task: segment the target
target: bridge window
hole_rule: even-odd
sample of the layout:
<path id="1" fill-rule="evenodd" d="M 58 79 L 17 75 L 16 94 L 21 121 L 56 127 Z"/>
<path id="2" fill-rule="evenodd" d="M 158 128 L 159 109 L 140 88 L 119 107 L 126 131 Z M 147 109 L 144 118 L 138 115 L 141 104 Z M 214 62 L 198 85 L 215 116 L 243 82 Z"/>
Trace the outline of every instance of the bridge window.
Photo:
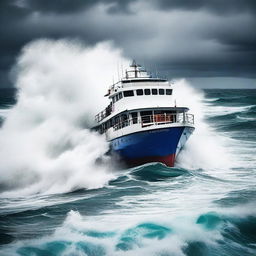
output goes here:
<path id="1" fill-rule="evenodd" d="M 150 89 L 144 89 L 145 96 L 146 95 L 150 95 L 151 94 Z"/>
<path id="2" fill-rule="evenodd" d="M 129 97 L 134 96 L 134 94 L 133 90 L 128 90 L 130 91 L 124 91 L 124 97 Z"/>
<path id="3" fill-rule="evenodd" d="M 143 90 L 142 89 L 138 89 L 136 90 L 137 96 L 139 96 L 143 95 Z"/>
<path id="4" fill-rule="evenodd" d="M 164 95 L 164 89 L 159 89 L 159 95 Z"/>
<path id="5" fill-rule="evenodd" d="M 122 99 L 123 96 L 121 91 L 118 95 L 119 95 L 119 99 Z"/>
<path id="6" fill-rule="evenodd" d="M 152 95 L 157 95 L 158 93 L 157 89 L 152 89 Z"/>
<path id="7" fill-rule="evenodd" d="M 172 89 L 166 89 L 166 95 L 172 95 Z"/>

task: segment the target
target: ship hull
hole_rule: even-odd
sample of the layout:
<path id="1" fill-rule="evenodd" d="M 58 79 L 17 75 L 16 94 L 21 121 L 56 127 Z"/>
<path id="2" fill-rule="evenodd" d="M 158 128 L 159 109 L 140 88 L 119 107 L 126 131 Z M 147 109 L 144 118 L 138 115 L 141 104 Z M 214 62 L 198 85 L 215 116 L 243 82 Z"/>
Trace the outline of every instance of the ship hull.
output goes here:
<path id="1" fill-rule="evenodd" d="M 118 154 L 123 161 L 130 167 L 136 166 L 147 163 L 154 162 L 159 162 L 171 167 L 174 167 L 175 160 L 178 154 L 185 144 L 187 140 L 192 133 L 194 129 L 193 127 L 179 126 L 181 127 L 172 127 L 145 131 L 134 133 L 117 138 L 111 141 L 111 147 L 114 152 Z"/>

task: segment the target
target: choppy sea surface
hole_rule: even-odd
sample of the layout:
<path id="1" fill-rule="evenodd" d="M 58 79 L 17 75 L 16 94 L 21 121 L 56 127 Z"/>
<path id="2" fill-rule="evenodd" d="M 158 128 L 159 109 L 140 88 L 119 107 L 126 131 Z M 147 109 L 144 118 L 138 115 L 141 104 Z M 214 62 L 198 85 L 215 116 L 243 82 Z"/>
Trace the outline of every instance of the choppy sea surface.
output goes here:
<path id="1" fill-rule="evenodd" d="M 8 155 L 4 154 L 6 144 L 0 146 L 1 167 L 0 189 L 0 256 L 16 255 L 23 256 L 52 256 L 85 255 L 90 256 L 113 255 L 149 255 L 228 256 L 237 256 L 256 255 L 256 90 L 225 90 L 214 89 L 203 91 L 199 107 L 203 121 L 179 157 L 176 165 L 173 169 L 157 163 L 141 166 L 131 169 L 116 168 L 110 172 L 112 177 L 101 186 L 91 186 L 88 182 L 94 178 L 93 164 L 88 172 L 81 171 L 81 166 L 73 165 L 71 169 L 74 174 L 79 170 L 79 181 L 72 181 L 78 187 L 70 185 L 70 189 L 62 189 L 61 183 L 67 182 L 63 177 L 71 178 L 68 173 L 59 171 L 64 166 L 54 166 L 55 176 L 43 176 L 42 172 L 28 172 L 24 167 L 40 169 L 41 163 L 60 156 L 54 151 L 49 158 L 40 158 L 40 162 L 32 152 L 25 155 L 20 146 L 29 143 L 26 139 L 19 141 L 26 134 L 21 131 L 18 137 L 14 123 L 10 121 L 5 128 L 5 123 L 12 108 L 16 103 L 14 90 L 0 90 L 0 112 L 2 129 L 14 130 L 13 137 L 8 130 L 0 141 L 8 140 L 14 145 L 19 145 L 18 151 L 13 147 L 8 149 Z M 36 133 L 31 131 L 34 141 L 38 139 L 37 145 L 41 145 Z M 23 161 L 31 153 L 29 165 Z M 47 172 L 53 167 L 49 165 L 42 166 Z M 95 147 L 90 147 L 90 152 L 82 157 L 86 158 Z M 97 171 L 97 182 L 101 177 L 101 173 Z M 47 186 L 53 180 L 57 180 L 51 187 Z M 31 127 L 18 127 L 25 130 L 32 129 Z M 81 184 L 82 179 L 86 180 L 84 188 Z M 52 138 L 43 135 L 45 140 L 51 140 Z M 17 158 L 21 161 L 16 164 L 12 164 Z M 33 122 L 22 115 L 26 122 Z M 20 173 L 18 169 L 21 165 L 24 170 Z M 200 122 L 195 115 L 196 125 Z M 106 177 L 109 171 L 102 174 Z M 34 104 L 31 100 L 28 104 Z M 15 189 L 16 183 L 19 189 Z"/>

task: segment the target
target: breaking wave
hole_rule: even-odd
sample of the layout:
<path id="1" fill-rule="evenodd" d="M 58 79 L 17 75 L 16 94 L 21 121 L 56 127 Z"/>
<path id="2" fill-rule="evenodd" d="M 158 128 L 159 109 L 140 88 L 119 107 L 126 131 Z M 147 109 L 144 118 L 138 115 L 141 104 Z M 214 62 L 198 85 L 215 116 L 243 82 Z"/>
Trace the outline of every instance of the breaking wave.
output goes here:
<path id="1" fill-rule="evenodd" d="M 230 155 L 228 151 L 226 150 L 228 142 L 228 139 L 220 135 L 210 127 L 206 120 L 207 113 L 208 109 L 205 103 L 205 97 L 203 92 L 194 88 L 185 80 L 181 80 L 174 84 L 174 96 L 177 100 L 177 106 L 186 106 L 190 108 L 190 113 L 193 113 L 195 117 L 195 131 L 189 139 L 184 148 L 180 153 L 177 159 L 177 166 L 187 169 L 221 170 L 231 168 L 232 166 L 232 160 Z M 225 154 L 225 158 L 221 157 Z"/>
<path id="2" fill-rule="evenodd" d="M 167 255 L 183 256 L 186 255 L 190 256 L 211 255 L 253 255 L 255 252 L 255 241 L 256 237 L 255 230 L 256 218 L 252 206 L 248 206 L 250 210 L 240 214 L 237 208 L 228 209 L 228 214 L 224 211 L 213 211 L 186 216 L 171 218 L 164 216 L 160 219 L 154 219 L 131 221 L 110 227 L 110 225 L 101 220 L 100 224 L 95 220 L 87 220 L 76 211 L 70 211 L 67 216 L 62 226 L 58 228 L 52 235 L 39 240 L 25 240 L 19 243 L 19 245 L 13 244 L 16 248 L 17 255 L 58 255 L 62 256 L 67 255 L 86 255 L 90 256 L 97 255 Z M 10 248 L 4 251 L 5 255 L 13 255 L 13 248 Z"/>
<path id="3" fill-rule="evenodd" d="M 0 184 L 2 196 L 18 196 L 29 194 L 41 193 L 45 194 L 66 192 L 81 188 L 97 188 L 102 186 L 115 176 L 110 172 L 108 158 L 104 155 L 108 149 L 108 145 L 103 137 L 87 129 L 92 125 L 95 112 L 99 111 L 105 104 L 104 94 L 106 85 L 111 83 L 114 70 L 118 61 L 127 62 L 122 56 L 121 52 L 112 48 L 111 43 L 101 43 L 92 48 L 84 46 L 76 42 L 70 42 L 66 40 L 53 41 L 49 40 L 39 40 L 25 46 L 12 72 L 15 77 L 15 85 L 18 90 L 17 103 L 11 109 L 1 112 L 5 119 L 0 131 Z"/>

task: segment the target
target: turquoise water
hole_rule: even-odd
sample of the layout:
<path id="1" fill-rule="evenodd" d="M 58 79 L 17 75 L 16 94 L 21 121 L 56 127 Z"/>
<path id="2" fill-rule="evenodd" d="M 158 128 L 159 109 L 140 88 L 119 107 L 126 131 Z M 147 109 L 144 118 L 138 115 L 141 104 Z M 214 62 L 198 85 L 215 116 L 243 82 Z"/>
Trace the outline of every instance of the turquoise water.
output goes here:
<path id="1" fill-rule="evenodd" d="M 54 183 L 51 189 L 41 183 L 40 173 L 28 183 L 18 183 L 19 179 L 30 179 L 29 173 L 25 168 L 20 176 L 12 176 L 11 168 L 18 168 L 9 162 L 2 162 L 10 165 L 1 172 L 0 185 L 0 255 L 41 256 L 92 255 L 180 255 L 199 256 L 203 255 L 234 256 L 256 255 L 256 103 L 256 90 L 205 90 L 200 105 L 203 122 L 192 137 L 184 151 L 179 157 L 175 167 L 171 169 L 156 163 L 129 169 L 117 167 L 107 171 L 114 175 L 100 186 L 90 186 L 86 182 L 83 189 L 81 182 L 74 181 L 68 190 L 58 189 L 59 184 Z M 10 106 L 15 104 L 14 91 L 1 90 L 0 103 L 0 113 L 3 127 L 8 117 Z M 85 172 L 79 179 L 92 180 L 93 170 L 89 174 Z M 34 164 L 29 167 L 39 168 L 36 164 L 37 158 L 31 153 L 30 162 Z M 21 158 L 14 150 L 11 163 L 17 158 Z M 76 166 L 72 166 L 72 171 L 76 173 Z M 57 154 L 51 154 L 51 158 L 55 158 Z M 97 176 L 102 177 L 101 173 L 97 172 Z M 197 125 L 202 121 L 196 119 Z"/>

